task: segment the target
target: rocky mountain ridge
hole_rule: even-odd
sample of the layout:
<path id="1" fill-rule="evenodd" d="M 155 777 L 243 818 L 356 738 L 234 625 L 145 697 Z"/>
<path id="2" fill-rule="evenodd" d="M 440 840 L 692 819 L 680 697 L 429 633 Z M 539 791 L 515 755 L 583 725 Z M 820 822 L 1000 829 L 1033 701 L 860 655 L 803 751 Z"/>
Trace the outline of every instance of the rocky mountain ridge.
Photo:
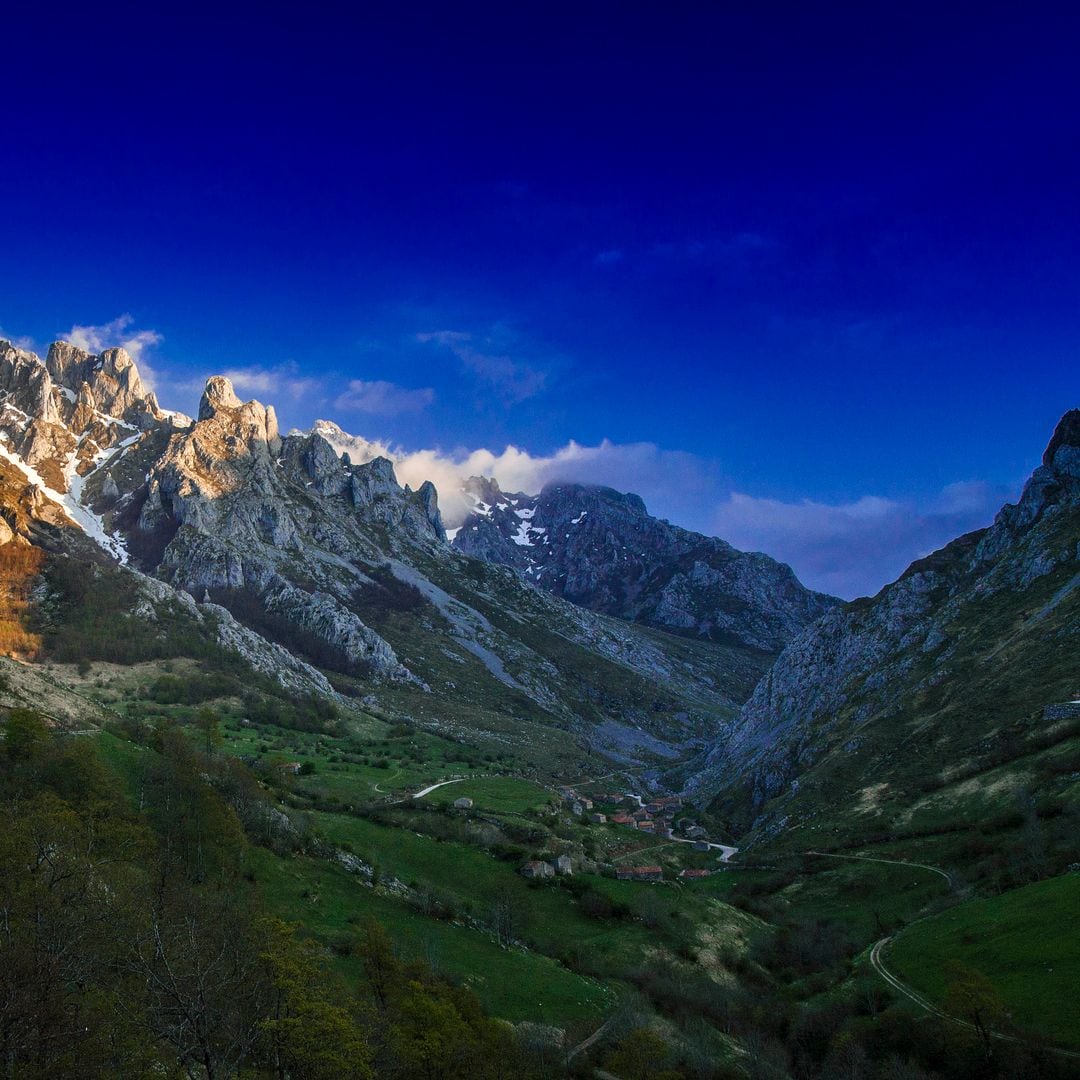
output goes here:
<path id="1" fill-rule="evenodd" d="M 720 539 L 691 532 L 649 515 L 641 497 L 604 487 L 569 483 L 548 483 L 537 496 L 502 492 L 494 478 L 473 477 L 464 487 L 475 508 L 451 537 L 454 547 L 466 554 L 515 569 L 537 586 L 585 608 L 678 633 L 774 653 L 840 601 L 804 588 L 789 567 L 765 555 L 739 551 Z"/>
<path id="2" fill-rule="evenodd" d="M 1041 775 L 1026 758 L 1072 736 L 1045 707 L 1080 695 L 1080 409 L 1065 414 L 1017 503 L 1003 507 L 990 527 L 964 536 L 916 563 L 876 596 L 834 609 L 786 648 L 689 783 L 699 796 L 716 796 L 716 806 L 740 829 L 755 827 L 761 835 L 817 828 L 813 819 L 837 820 L 833 807 L 848 808 L 849 819 L 878 820 L 907 823 L 939 813 L 949 797 L 954 819 L 963 819 L 959 807 L 995 795 L 999 802 Z"/>
<path id="3" fill-rule="evenodd" d="M 665 760 L 698 745 L 744 701 L 769 661 L 741 647 L 679 641 L 572 606 L 524 586 L 514 572 L 470 559 L 448 546 L 433 485 L 402 489 L 389 460 L 379 457 L 354 463 L 317 430 L 281 435 L 273 408 L 239 400 L 227 378 L 209 378 L 195 419 L 162 410 L 123 349 L 92 355 L 62 342 L 51 346 L 46 361 L 0 341 L 0 515 L 12 537 L 88 566 L 87 572 L 133 576 L 143 598 L 128 617 L 144 621 L 151 635 L 172 618 L 211 628 L 223 647 L 242 654 L 257 669 L 341 702 L 365 701 L 389 715 L 528 748 L 540 757 L 602 752 L 624 761 Z"/>

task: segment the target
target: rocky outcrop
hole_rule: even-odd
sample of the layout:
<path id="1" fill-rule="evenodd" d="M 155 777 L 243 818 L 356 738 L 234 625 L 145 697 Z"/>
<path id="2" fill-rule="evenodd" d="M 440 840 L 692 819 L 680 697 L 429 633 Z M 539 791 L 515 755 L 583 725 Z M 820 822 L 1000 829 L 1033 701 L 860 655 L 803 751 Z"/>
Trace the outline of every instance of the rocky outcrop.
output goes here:
<path id="1" fill-rule="evenodd" d="M 399 680 L 413 678 L 388 644 L 350 609 L 350 597 L 365 575 L 356 558 L 372 545 L 363 528 L 377 522 L 434 543 L 440 536 L 423 506 L 397 485 L 390 462 L 380 461 L 358 466 L 345 465 L 331 446 L 317 434 L 280 437 L 274 410 L 256 401 L 241 402 L 226 377 L 208 379 L 194 426 L 171 437 L 163 455 L 151 466 L 141 509 L 133 528 L 136 533 L 173 533 L 154 569 L 165 579 L 197 596 L 207 592 L 225 606 L 235 605 L 298 648 L 343 671 Z"/>
<path id="2" fill-rule="evenodd" d="M 56 342 L 50 347 L 45 364 L 56 385 L 78 394 L 86 385 L 97 410 L 108 416 L 123 420 L 138 428 L 145 428 L 164 420 L 154 394 L 143 384 L 133 360 L 123 348 L 113 348 L 94 355 L 65 342 Z"/>
<path id="3" fill-rule="evenodd" d="M 453 546 L 466 554 L 517 569 L 532 583 L 584 607 L 682 634 L 775 652 L 839 601 L 803 588 L 789 567 L 761 554 L 740 552 L 720 539 L 696 534 L 650 516 L 640 496 L 579 484 L 550 484 L 536 496 L 503 493 L 493 478 L 472 478 L 465 488 L 475 508 L 454 535 Z"/>

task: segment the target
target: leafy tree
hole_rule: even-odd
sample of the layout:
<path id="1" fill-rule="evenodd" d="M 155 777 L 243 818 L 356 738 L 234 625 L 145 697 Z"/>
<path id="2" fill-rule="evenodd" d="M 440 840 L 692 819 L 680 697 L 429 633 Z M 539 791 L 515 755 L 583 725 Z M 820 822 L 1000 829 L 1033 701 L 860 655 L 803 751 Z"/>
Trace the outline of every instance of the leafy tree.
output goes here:
<path id="1" fill-rule="evenodd" d="M 362 962 L 367 981 L 380 1012 L 386 1012 L 402 978 L 402 966 L 394 952 L 393 945 L 384 927 L 373 918 L 368 918 L 356 945 L 356 951 Z"/>
<path id="2" fill-rule="evenodd" d="M 198 712 L 196 718 L 196 726 L 202 738 L 203 750 L 207 756 L 211 756 L 220 745 L 222 741 L 220 717 L 217 711 L 205 705 Z"/>
<path id="3" fill-rule="evenodd" d="M 331 1000 L 331 988 L 310 947 L 298 941 L 292 928 L 278 919 L 268 918 L 259 927 L 266 940 L 262 956 L 273 991 L 271 1014 L 261 1025 L 269 1043 L 270 1059 L 275 1075 L 283 1080 L 367 1080 L 372 1077 L 371 1054 L 358 1014 Z"/>
<path id="4" fill-rule="evenodd" d="M 522 931 L 522 918 L 521 907 L 515 894 L 509 886 L 503 885 L 497 892 L 491 905 L 491 919 L 499 944 L 505 948 L 510 947 Z"/>
<path id="5" fill-rule="evenodd" d="M 37 757 L 50 740 L 50 731 L 43 718 L 35 711 L 22 707 L 12 709 L 4 726 L 6 755 L 12 760 L 18 762 L 27 762 Z"/>
<path id="6" fill-rule="evenodd" d="M 987 1057 L 992 1056 L 994 1032 L 1007 1025 L 1009 1017 L 1003 1001 L 995 987 L 984 974 L 957 961 L 949 961 L 946 970 L 947 979 L 945 1003 L 946 1011 L 970 1024 L 979 1036 Z"/>
<path id="7" fill-rule="evenodd" d="M 624 1080 L 680 1080 L 680 1073 L 667 1067 L 669 1050 L 662 1038 L 648 1028 L 638 1028 L 622 1039 L 608 1056 L 605 1062 L 605 1070 L 615 1074 Z"/>

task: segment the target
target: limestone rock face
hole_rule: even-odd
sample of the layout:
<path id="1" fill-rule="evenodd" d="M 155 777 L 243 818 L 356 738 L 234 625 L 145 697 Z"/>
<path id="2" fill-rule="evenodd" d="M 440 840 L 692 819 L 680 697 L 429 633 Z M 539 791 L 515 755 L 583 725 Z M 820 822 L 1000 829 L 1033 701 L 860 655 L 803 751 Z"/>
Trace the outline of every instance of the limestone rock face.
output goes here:
<path id="1" fill-rule="evenodd" d="M 96 356 L 65 342 L 56 342 L 51 346 L 46 359 L 46 366 L 56 385 L 78 393 L 84 385 L 88 387 L 97 409 L 109 416 L 124 420 L 138 428 L 143 428 L 163 419 L 154 394 L 143 384 L 135 364 L 129 354 L 122 348 L 109 349 Z"/>
<path id="2" fill-rule="evenodd" d="M 111 349 L 97 357 L 66 343 L 54 343 L 44 364 L 36 355 L 0 341 L 0 439 L 55 492 L 68 493 L 74 476 L 85 475 L 101 455 L 122 441 L 167 423 L 152 393 L 145 388 L 130 357 L 123 349 Z"/>
<path id="3" fill-rule="evenodd" d="M 364 579 L 362 556 L 376 554 L 367 529 L 374 523 L 395 528 L 410 540 L 431 545 L 441 538 L 425 507 L 397 485 L 389 461 L 350 466 L 319 434 L 280 436 L 274 410 L 254 401 L 240 402 L 227 378 L 216 376 L 208 381 L 194 426 L 171 436 L 164 453 L 151 466 L 135 534 L 172 534 L 155 568 L 165 579 L 195 595 L 208 594 L 221 603 L 257 604 L 266 619 L 347 671 L 362 671 L 393 679 L 413 679 L 389 646 L 350 609 L 352 594 Z"/>
<path id="4" fill-rule="evenodd" d="M 475 508 L 455 534 L 453 547 L 476 558 L 513 567 L 538 586 L 589 609 L 691 636 L 737 644 L 774 653 L 838 601 L 805 589 L 790 568 L 764 555 L 739 552 L 722 540 L 690 532 L 650 516 L 640 496 L 577 484 L 549 484 L 536 496 L 503 493 L 493 478 L 472 478 L 465 488 Z"/>

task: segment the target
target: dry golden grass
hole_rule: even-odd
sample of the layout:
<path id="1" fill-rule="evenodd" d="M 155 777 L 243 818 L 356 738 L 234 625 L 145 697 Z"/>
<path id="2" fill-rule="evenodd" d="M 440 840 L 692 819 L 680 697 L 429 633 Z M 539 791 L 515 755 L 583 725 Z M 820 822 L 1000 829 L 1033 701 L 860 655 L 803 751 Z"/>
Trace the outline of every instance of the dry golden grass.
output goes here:
<path id="1" fill-rule="evenodd" d="M 27 618 L 31 592 L 44 560 L 44 555 L 40 550 L 28 544 L 13 541 L 0 546 L 0 655 L 32 659 L 40 652 L 41 638 L 27 629 Z"/>

